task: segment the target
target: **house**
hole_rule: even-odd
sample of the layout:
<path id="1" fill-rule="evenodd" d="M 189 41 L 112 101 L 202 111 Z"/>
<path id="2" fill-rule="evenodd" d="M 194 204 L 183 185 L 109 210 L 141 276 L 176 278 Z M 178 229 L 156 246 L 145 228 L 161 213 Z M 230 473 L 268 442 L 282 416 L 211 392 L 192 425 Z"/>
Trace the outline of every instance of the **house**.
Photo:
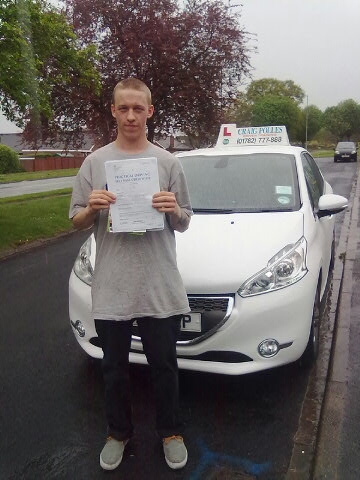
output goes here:
<path id="1" fill-rule="evenodd" d="M 188 141 L 187 136 L 183 135 L 176 135 L 178 136 L 170 135 L 160 135 L 155 139 L 154 144 L 155 144 L 171 152 L 171 153 L 183 151 L 187 151 L 192 149 Z"/>
<path id="2" fill-rule="evenodd" d="M 34 151 L 24 140 L 21 132 L 19 133 L 0 133 L 0 144 L 4 144 L 13 149 L 20 154 L 24 151 Z M 41 152 L 51 150 L 55 150 L 61 152 L 65 152 L 63 145 L 57 142 L 53 142 L 49 143 L 45 143 L 36 151 Z M 84 139 L 81 150 L 91 150 L 91 148 L 94 144 L 93 138 L 89 135 L 84 134 Z M 74 150 L 79 150 L 71 146 L 65 150 L 67 151 Z"/>
<path id="3" fill-rule="evenodd" d="M 89 135 L 84 137 L 84 141 L 81 149 L 68 147 L 65 151 L 63 144 L 55 142 L 43 145 L 37 150 L 32 149 L 24 140 L 22 133 L 4 133 L 0 135 L 0 144 L 3 144 L 15 150 L 19 155 L 20 162 L 23 168 L 27 171 L 52 170 L 58 169 L 79 168 L 87 154 L 92 151 L 93 145 L 93 140 Z"/>
<path id="4" fill-rule="evenodd" d="M 94 148 L 94 141 L 92 136 L 88 134 L 84 136 L 84 140 L 81 149 L 69 147 L 65 150 L 63 145 L 56 142 L 49 144 L 46 143 L 36 150 L 31 149 L 29 145 L 24 141 L 22 133 L 4 133 L 0 135 L 0 144 L 6 145 L 14 150 L 19 154 L 20 162 L 23 167 L 26 171 L 51 170 L 55 169 L 76 168 L 80 167 L 84 159 Z M 157 145 L 173 153 L 179 151 L 192 150 L 187 141 L 187 136 L 161 135 L 153 142 Z"/>

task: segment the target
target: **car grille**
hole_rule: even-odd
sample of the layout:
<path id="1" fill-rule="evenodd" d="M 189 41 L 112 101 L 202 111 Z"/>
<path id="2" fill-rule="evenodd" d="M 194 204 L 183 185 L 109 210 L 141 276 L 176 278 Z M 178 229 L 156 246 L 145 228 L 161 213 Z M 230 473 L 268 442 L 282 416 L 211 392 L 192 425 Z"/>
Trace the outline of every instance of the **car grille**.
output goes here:
<path id="1" fill-rule="evenodd" d="M 189 296 L 188 298 L 191 311 L 202 312 L 220 311 L 226 313 L 228 308 L 229 302 L 229 297 L 193 297 Z"/>
<path id="2" fill-rule="evenodd" d="M 201 332 L 185 331 L 181 330 L 177 344 L 182 345 L 199 343 L 213 334 L 224 324 L 229 317 L 232 311 L 234 303 L 234 295 L 212 296 L 197 296 L 189 295 L 188 298 L 191 311 L 192 312 L 201 314 Z M 139 337 L 138 327 L 134 324 L 133 329 L 133 336 Z"/>

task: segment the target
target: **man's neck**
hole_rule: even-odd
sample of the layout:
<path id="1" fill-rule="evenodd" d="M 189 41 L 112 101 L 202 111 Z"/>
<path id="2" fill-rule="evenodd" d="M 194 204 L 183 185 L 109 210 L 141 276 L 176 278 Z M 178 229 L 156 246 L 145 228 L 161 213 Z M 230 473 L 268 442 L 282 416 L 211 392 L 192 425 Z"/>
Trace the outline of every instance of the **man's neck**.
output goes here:
<path id="1" fill-rule="evenodd" d="M 135 154 L 140 153 L 147 149 L 150 144 L 146 137 L 144 139 L 138 140 L 135 142 L 130 142 L 123 138 L 118 136 L 115 141 L 116 146 L 121 150 L 127 153 L 131 154 Z"/>

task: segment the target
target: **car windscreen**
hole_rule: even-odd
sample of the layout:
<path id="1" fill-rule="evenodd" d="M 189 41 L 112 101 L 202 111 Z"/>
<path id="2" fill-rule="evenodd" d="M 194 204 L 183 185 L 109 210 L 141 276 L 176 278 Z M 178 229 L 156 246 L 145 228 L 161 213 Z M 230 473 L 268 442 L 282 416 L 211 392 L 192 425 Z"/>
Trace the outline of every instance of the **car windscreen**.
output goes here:
<path id="1" fill-rule="evenodd" d="M 189 189 L 192 206 L 195 212 L 221 213 L 244 212 L 290 211 L 300 209 L 300 200 L 295 158 L 292 154 L 270 153 L 252 153 L 254 154 L 228 155 L 216 155 L 210 156 L 204 155 L 179 157 L 184 169 Z"/>
<path id="2" fill-rule="evenodd" d="M 346 148 L 347 149 L 353 149 L 355 148 L 355 144 L 352 142 L 339 142 L 337 145 L 336 149 Z"/>

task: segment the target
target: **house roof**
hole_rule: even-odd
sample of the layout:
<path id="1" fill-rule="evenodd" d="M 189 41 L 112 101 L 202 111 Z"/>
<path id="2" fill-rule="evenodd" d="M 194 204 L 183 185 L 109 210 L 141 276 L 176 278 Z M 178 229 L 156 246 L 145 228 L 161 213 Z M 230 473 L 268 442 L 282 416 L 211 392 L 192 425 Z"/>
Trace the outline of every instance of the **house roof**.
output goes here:
<path id="1" fill-rule="evenodd" d="M 24 141 L 22 133 L 4 133 L 0 135 L 0 143 L 9 147 L 13 149 L 19 153 L 24 150 L 34 150 L 31 146 Z M 56 150 L 61 150 L 65 147 L 63 144 L 56 142 L 52 142 L 50 143 L 45 143 L 37 149 L 40 150 L 51 149 Z M 83 143 L 81 147 L 82 150 L 90 150 L 94 143 L 93 138 L 89 135 L 84 134 L 84 138 Z M 79 149 L 70 145 L 66 150 L 77 150 Z"/>
<path id="2" fill-rule="evenodd" d="M 188 144 L 186 136 L 169 136 L 163 135 L 156 138 L 155 143 L 159 146 L 167 150 L 176 151 L 191 150 L 191 146 Z M 33 150 L 29 144 L 24 141 L 22 133 L 4 133 L 0 135 L 0 144 L 6 145 L 19 153 L 25 150 Z M 94 146 L 94 139 L 89 135 L 84 134 L 84 141 L 80 149 L 82 150 L 89 150 Z M 54 142 L 50 143 L 46 143 L 37 149 L 39 150 L 53 149 L 58 150 L 63 149 L 63 144 Z M 71 146 L 68 146 L 67 150 L 79 150 L 79 149 Z"/>
<path id="3" fill-rule="evenodd" d="M 26 146 L 23 142 L 22 139 L 22 134 L 20 133 L 3 133 L 5 134 L 0 134 L 0 144 L 6 145 L 7 146 L 17 151 L 18 152 L 19 152 L 27 147 Z"/>

